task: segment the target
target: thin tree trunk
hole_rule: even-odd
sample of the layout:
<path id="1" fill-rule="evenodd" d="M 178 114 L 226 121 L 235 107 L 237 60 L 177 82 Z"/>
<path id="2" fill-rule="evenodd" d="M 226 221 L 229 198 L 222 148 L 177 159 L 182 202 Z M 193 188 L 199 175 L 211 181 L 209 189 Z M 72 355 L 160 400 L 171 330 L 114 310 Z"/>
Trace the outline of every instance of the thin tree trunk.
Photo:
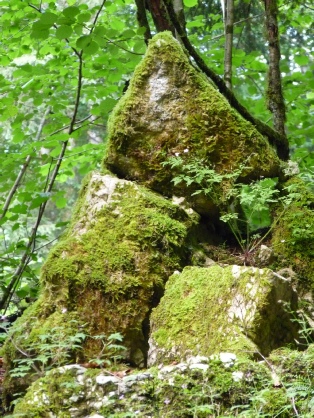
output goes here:
<path id="1" fill-rule="evenodd" d="M 183 0 L 173 0 L 173 4 L 174 10 L 177 16 L 177 18 L 183 31 L 186 33 L 186 24 L 185 17 L 184 13 Z M 181 37 L 176 32 L 176 38 L 180 40 L 181 40 Z"/>
<path id="2" fill-rule="evenodd" d="M 139 27 L 143 27 L 145 28 L 144 39 L 146 44 L 148 44 L 148 40 L 152 38 L 149 23 L 147 18 L 145 4 L 145 0 L 135 0 L 135 1 L 137 8 L 137 19 L 139 26 Z"/>
<path id="3" fill-rule="evenodd" d="M 234 11 L 234 0 L 225 0 L 225 9 L 224 7 L 225 13 L 224 21 L 225 27 L 225 44 L 224 65 L 224 79 L 227 87 L 231 90 L 232 88 L 232 59 L 233 37 Z"/>
<path id="4" fill-rule="evenodd" d="M 269 66 L 268 77 L 267 100 L 268 109 L 273 113 L 273 123 L 274 127 L 281 135 L 286 136 L 285 131 L 285 123 L 286 119 L 285 106 L 282 88 L 280 65 L 280 49 L 277 16 L 278 13 L 277 0 L 264 0 L 266 20 L 265 20 L 267 35 L 269 46 Z"/>
<path id="5" fill-rule="evenodd" d="M 175 30 L 173 25 L 168 15 L 167 10 L 164 4 L 163 0 L 147 0 L 147 2 L 146 3 L 152 16 L 155 25 L 157 30 L 157 32 L 167 31 L 167 30 L 172 32 L 173 36 L 175 36 Z"/>

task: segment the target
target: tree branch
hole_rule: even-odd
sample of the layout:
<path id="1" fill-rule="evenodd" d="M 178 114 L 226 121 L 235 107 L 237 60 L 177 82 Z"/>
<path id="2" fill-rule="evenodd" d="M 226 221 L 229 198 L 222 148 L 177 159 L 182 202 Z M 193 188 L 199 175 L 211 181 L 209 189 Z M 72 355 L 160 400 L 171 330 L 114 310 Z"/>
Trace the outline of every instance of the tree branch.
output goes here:
<path id="1" fill-rule="evenodd" d="M 2 212 L 0 216 L 0 220 L 3 219 L 7 212 L 12 200 L 14 195 L 18 188 L 30 163 L 31 159 L 31 155 L 28 155 L 26 158 L 24 163 L 10 191 L 3 207 L 3 208 Z M 38 142 L 42 133 L 43 128 L 47 117 L 50 111 L 50 107 L 48 107 L 45 112 L 43 116 L 39 125 L 35 139 L 35 142 Z"/>
<path id="2" fill-rule="evenodd" d="M 143 27 L 145 28 L 144 39 L 145 43 L 148 44 L 149 39 L 153 38 L 152 37 L 150 28 L 146 13 L 145 2 L 145 0 L 135 0 L 135 1 L 137 8 L 137 19 L 139 27 Z"/>
<path id="3" fill-rule="evenodd" d="M 31 260 L 31 256 L 35 250 L 37 232 L 43 216 L 47 204 L 47 200 L 41 204 L 36 221 L 34 225 L 25 250 L 20 262 L 11 278 L 11 279 L 4 291 L 0 301 L 0 310 L 2 309 L 6 310 L 14 293 L 14 291 L 25 269 Z M 83 75 L 82 72 L 83 66 L 82 51 L 78 55 L 79 59 L 78 76 L 77 89 L 74 109 L 68 132 L 69 136 L 73 132 L 80 102 Z M 57 161 L 50 180 L 45 188 L 45 192 L 50 193 L 52 190 L 60 168 L 68 144 L 68 140 L 63 142 Z"/>

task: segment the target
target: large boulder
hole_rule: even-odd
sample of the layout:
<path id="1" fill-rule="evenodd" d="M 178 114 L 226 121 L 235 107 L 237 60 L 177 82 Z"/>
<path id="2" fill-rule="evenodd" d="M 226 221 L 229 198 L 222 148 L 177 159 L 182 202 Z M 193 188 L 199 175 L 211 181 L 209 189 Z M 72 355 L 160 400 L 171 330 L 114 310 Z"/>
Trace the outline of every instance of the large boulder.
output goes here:
<path id="1" fill-rule="evenodd" d="M 124 339 L 122 344 L 127 348 L 123 356 L 133 364 L 139 366 L 145 365 L 148 347 L 148 333 L 149 315 L 153 307 L 157 305 L 163 292 L 165 282 L 174 271 L 187 263 L 189 233 L 197 223 L 199 217 L 192 210 L 187 211 L 157 194 L 126 180 L 120 180 L 113 176 L 92 173 L 85 182 L 75 209 L 71 225 L 50 254 L 42 269 L 41 278 L 42 291 L 39 300 L 27 310 L 14 325 L 3 349 L 3 353 L 7 375 L 5 382 L 6 393 L 15 393 L 19 379 L 11 379 L 10 374 L 18 359 L 36 356 L 36 348 L 41 349 L 40 341 L 47 343 L 51 354 L 45 367 L 58 365 L 62 360 L 55 362 L 55 354 L 69 342 L 69 349 L 63 361 L 87 361 L 100 356 L 102 349 L 101 338 L 86 338 L 83 348 L 77 352 L 71 348 L 71 338 L 79 332 L 92 336 L 110 335 L 116 333 L 121 333 Z M 29 384 L 26 377 L 19 385 Z M 53 342 L 54 338 L 58 339 L 59 343 Z M 48 333 L 51 338 L 47 341 Z"/>
<path id="2" fill-rule="evenodd" d="M 208 268 L 192 267 L 187 267 L 180 273 L 174 274 L 167 283 L 165 293 L 159 304 L 153 311 L 151 317 L 151 331 L 149 357 L 149 364 L 167 363 L 185 358 L 191 355 L 211 355 L 215 353 L 230 351 L 242 355 L 253 355 L 259 353 L 266 356 L 274 349 L 288 343 L 292 343 L 297 335 L 297 326 L 292 320 L 289 312 L 297 310 L 297 297 L 289 281 L 268 269 L 260 269 L 252 267 L 236 266 L 221 267 L 217 265 Z"/>
<path id="3" fill-rule="evenodd" d="M 145 57 L 137 67 L 131 80 L 127 91 L 114 110 L 109 120 L 107 152 L 104 161 L 105 165 L 120 177 L 138 181 L 148 187 L 169 196 L 173 194 L 186 197 L 192 201 L 196 211 L 203 212 L 213 211 L 219 198 L 223 198 L 232 182 L 227 175 L 242 167 L 237 177 L 242 181 L 249 181 L 263 176 L 270 177 L 277 176 L 280 171 L 279 160 L 274 150 L 253 125 L 243 119 L 209 81 L 192 66 L 179 43 L 167 31 L 156 35 L 150 42 Z M 213 202 L 212 196 L 197 195 L 191 198 L 194 189 L 183 184 L 175 186 L 171 181 L 177 172 L 163 165 L 171 157 L 180 156 L 184 163 L 196 162 L 226 176 Z"/>

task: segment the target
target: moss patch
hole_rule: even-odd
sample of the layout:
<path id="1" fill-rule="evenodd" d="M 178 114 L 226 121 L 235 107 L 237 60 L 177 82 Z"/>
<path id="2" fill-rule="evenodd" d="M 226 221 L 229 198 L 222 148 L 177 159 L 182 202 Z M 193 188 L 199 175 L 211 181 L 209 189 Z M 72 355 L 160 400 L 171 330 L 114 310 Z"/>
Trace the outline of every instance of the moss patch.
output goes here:
<path id="1" fill-rule="evenodd" d="M 278 209 L 274 220 L 275 224 L 273 231 L 272 243 L 275 254 L 278 258 L 278 263 L 277 268 L 284 267 L 292 268 L 297 273 L 298 279 L 296 283 L 299 290 L 303 293 L 309 290 L 314 291 L 314 194 L 309 190 L 304 182 L 298 178 L 292 178 L 282 186 L 290 189 L 294 195 L 292 202 L 284 212 L 282 208 Z"/>
<path id="2" fill-rule="evenodd" d="M 179 359 L 191 354 L 210 355 L 217 352 L 226 351 L 241 353 L 260 351 L 266 353 L 286 342 L 291 342 L 296 334 L 296 330 L 288 315 L 277 301 L 281 299 L 296 308 L 296 297 L 290 286 L 285 282 L 277 282 L 270 270 L 233 266 L 223 268 L 217 265 L 209 268 L 186 267 L 181 274 L 175 274 L 168 280 L 165 293 L 158 307 L 154 309 L 151 318 L 151 333 L 152 347 L 150 355 L 154 361 L 170 361 Z"/>
<path id="3" fill-rule="evenodd" d="M 142 62 L 137 66 L 127 91 L 114 110 L 110 119 L 108 128 L 109 134 L 107 152 L 103 163 L 119 176 L 136 180 L 149 187 L 166 195 L 177 194 L 190 198 L 193 189 L 180 184 L 180 188 L 174 186 L 171 182 L 175 172 L 164 168 L 163 163 L 171 156 L 179 154 L 188 162 L 193 158 L 203 161 L 204 165 L 214 167 L 219 173 L 229 173 L 242 164 L 246 167 L 243 171 L 242 179 L 256 179 L 263 175 L 269 177 L 279 175 L 279 161 L 273 149 L 257 130 L 234 111 L 220 93 L 213 87 L 211 83 L 190 64 L 179 43 L 167 31 L 156 35 L 151 41 L 146 54 Z"/>

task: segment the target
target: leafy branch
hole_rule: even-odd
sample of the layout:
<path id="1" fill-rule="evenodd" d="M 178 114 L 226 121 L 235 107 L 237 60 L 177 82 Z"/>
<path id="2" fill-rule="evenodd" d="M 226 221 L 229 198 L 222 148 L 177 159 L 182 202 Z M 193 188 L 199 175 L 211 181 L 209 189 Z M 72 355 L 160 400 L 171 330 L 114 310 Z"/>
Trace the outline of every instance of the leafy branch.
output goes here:
<path id="1" fill-rule="evenodd" d="M 39 209 L 36 221 L 33 227 L 24 252 L 20 262 L 12 276 L 9 283 L 4 291 L 0 301 L 0 310 L 3 309 L 5 313 L 12 297 L 15 289 L 25 269 L 31 260 L 31 255 L 34 253 L 37 234 L 38 229 L 42 220 L 48 200 L 47 200 L 41 204 Z M 79 59 L 78 74 L 76 97 L 73 112 L 68 131 L 69 136 L 73 132 L 80 102 L 83 74 L 83 51 L 77 54 Z M 52 190 L 60 168 L 68 143 L 68 139 L 62 143 L 62 147 L 50 179 L 45 188 L 45 193 L 49 194 Z"/>

